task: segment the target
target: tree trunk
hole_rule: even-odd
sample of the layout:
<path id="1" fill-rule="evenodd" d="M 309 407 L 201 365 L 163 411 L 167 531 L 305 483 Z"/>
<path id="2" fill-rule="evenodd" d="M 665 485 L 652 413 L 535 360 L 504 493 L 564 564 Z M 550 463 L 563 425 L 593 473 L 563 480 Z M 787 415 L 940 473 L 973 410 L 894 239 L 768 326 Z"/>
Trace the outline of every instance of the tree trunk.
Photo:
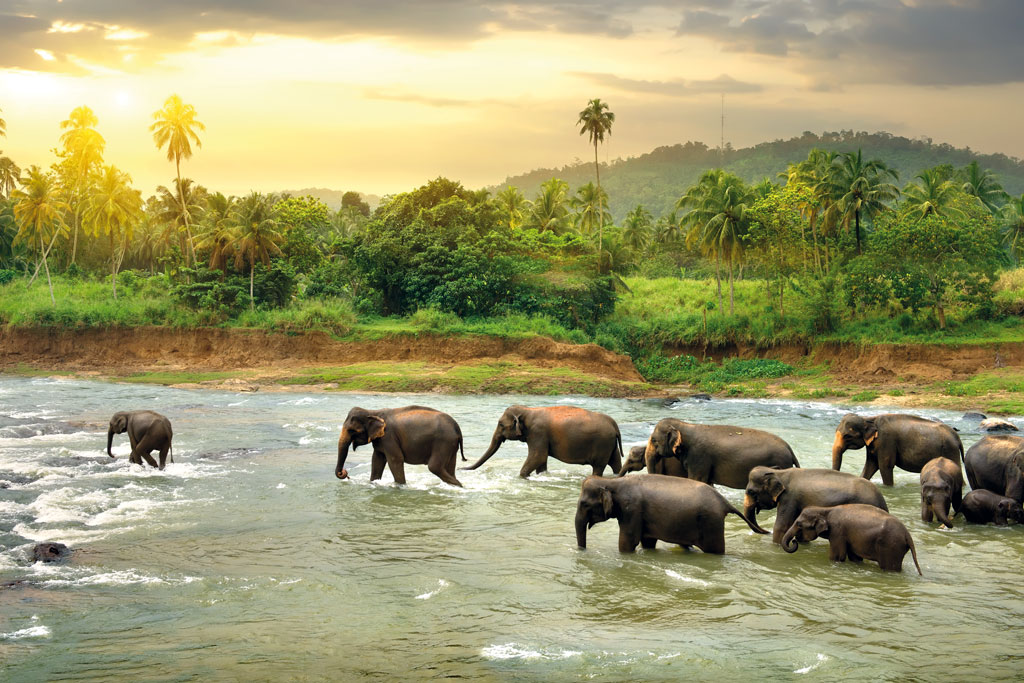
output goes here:
<path id="1" fill-rule="evenodd" d="M 728 261 L 729 275 L 730 303 L 730 316 L 734 316 L 734 300 L 733 261 L 732 253 L 730 252 Z"/>
<path id="2" fill-rule="evenodd" d="M 941 303 L 935 303 L 934 310 L 938 319 L 940 327 L 942 330 L 946 329 L 946 319 L 944 311 L 944 308 Z"/>
<path id="3" fill-rule="evenodd" d="M 862 254 L 861 242 L 860 219 L 860 215 L 859 210 L 855 210 L 855 227 L 856 233 L 857 251 L 858 255 Z"/>
<path id="4" fill-rule="evenodd" d="M 595 169 L 597 186 L 598 204 L 599 245 L 598 250 L 598 272 L 602 273 L 603 253 L 603 204 L 601 192 L 598 157 L 598 145 L 596 137 L 594 141 L 595 153 Z"/>
<path id="5" fill-rule="evenodd" d="M 48 250 L 43 252 L 43 263 L 47 279 L 49 290 L 51 297 L 51 302 L 54 307 L 55 305 L 55 298 L 53 290 L 52 282 L 50 276 L 47 260 Z M 42 248 L 43 241 L 42 235 L 40 235 L 40 243 Z"/>
<path id="6" fill-rule="evenodd" d="M 117 265 L 113 231 L 111 228 L 110 233 L 111 260 L 112 272 L 112 286 L 113 298 L 117 300 L 116 279 L 116 273 Z"/>
<path id="7" fill-rule="evenodd" d="M 254 311 L 254 285 L 253 287 L 254 279 L 254 261 L 251 261 L 250 268 L 250 296 L 251 310 Z"/>
<path id="8" fill-rule="evenodd" d="M 718 301 L 718 309 L 719 315 L 722 315 L 724 306 L 721 286 L 720 267 L 720 252 L 716 250 L 716 278 Z"/>
<path id="9" fill-rule="evenodd" d="M 785 316 L 783 297 L 784 297 L 784 293 L 785 281 L 780 277 L 779 291 L 780 309 L 780 316 L 783 317 Z"/>
<path id="10" fill-rule="evenodd" d="M 813 247 L 812 251 L 813 255 L 813 263 L 818 273 L 821 274 L 821 259 L 818 250 L 818 246 L 816 226 L 817 220 L 817 212 L 816 210 L 811 213 L 810 225 L 812 233 L 812 241 Z"/>

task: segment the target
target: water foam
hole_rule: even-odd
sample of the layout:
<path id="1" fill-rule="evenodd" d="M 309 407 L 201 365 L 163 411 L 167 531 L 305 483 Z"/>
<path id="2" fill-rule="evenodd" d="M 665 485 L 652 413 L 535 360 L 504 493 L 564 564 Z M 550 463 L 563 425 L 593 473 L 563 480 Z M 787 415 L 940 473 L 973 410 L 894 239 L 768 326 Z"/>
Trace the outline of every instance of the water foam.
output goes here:
<path id="1" fill-rule="evenodd" d="M 667 576 L 677 580 L 702 586 L 703 587 L 710 587 L 711 585 L 709 582 L 680 574 L 670 569 L 666 569 L 665 572 Z"/>
<path id="2" fill-rule="evenodd" d="M 438 580 L 439 587 L 436 589 L 416 596 L 415 599 L 422 600 L 427 600 L 433 597 L 442 591 L 451 584 L 443 579 Z"/>
<path id="3" fill-rule="evenodd" d="M 555 660 L 566 659 L 582 655 L 582 651 L 572 650 L 547 650 L 547 651 L 528 649 L 515 643 L 506 643 L 488 646 L 481 650 L 481 656 L 488 659 L 499 660 L 521 659 L 525 660 L 540 659 Z"/>
<path id="4" fill-rule="evenodd" d="M 7 640 L 19 640 L 29 638 L 41 638 L 50 637 L 51 633 L 50 629 L 44 625 L 30 627 L 13 632 L 0 634 L 0 639 Z"/>
<path id="5" fill-rule="evenodd" d="M 816 662 L 812 664 L 794 671 L 795 674 L 806 674 L 816 669 L 829 659 L 826 655 L 819 653 L 815 656 L 817 657 Z"/>

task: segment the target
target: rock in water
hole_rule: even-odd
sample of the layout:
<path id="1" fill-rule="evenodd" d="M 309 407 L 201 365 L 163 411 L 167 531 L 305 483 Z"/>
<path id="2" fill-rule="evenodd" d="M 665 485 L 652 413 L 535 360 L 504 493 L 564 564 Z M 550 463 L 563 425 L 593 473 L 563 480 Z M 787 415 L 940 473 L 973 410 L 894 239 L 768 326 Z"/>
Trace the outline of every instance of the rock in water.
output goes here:
<path id="1" fill-rule="evenodd" d="M 695 400 L 706 401 L 711 401 L 713 397 L 709 394 L 705 393 L 697 393 L 692 395 L 691 394 L 691 398 Z"/>
<path id="2" fill-rule="evenodd" d="M 37 562 L 41 561 L 45 563 L 60 562 L 69 558 L 71 554 L 71 550 L 66 545 L 59 543 L 39 543 L 33 549 L 33 561 Z"/>
<path id="3" fill-rule="evenodd" d="M 977 412 L 966 412 L 962 417 L 962 419 L 967 420 L 977 420 L 979 421 L 987 419 L 987 416 L 981 413 Z"/>
<path id="4" fill-rule="evenodd" d="M 1014 432 L 1019 431 L 1017 426 L 1005 420 L 997 418 L 986 418 L 980 423 L 979 427 L 982 431 L 991 432 Z"/>

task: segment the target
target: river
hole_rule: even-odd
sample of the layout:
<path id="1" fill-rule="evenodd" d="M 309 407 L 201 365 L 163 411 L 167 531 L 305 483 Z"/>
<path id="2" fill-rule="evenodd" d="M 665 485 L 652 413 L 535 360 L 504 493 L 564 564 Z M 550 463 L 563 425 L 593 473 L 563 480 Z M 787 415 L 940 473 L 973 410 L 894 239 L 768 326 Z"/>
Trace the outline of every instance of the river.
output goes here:
<path id="1" fill-rule="evenodd" d="M 657 550 L 619 554 L 615 520 L 593 527 L 585 552 L 576 548 L 572 518 L 585 468 L 550 460 L 547 474 L 519 480 L 526 444 L 509 442 L 480 470 L 456 473 L 466 489 L 448 487 L 419 466 L 407 466 L 408 486 L 368 482 L 370 448 L 360 448 L 349 456 L 350 481 L 333 476 L 339 427 L 350 407 L 392 407 L 423 402 L 457 418 L 471 462 L 485 450 L 499 414 L 510 404 L 568 404 L 608 413 L 618 421 L 626 447 L 643 442 L 658 419 L 664 417 L 765 428 L 788 440 L 804 467 L 828 467 L 834 430 L 847 406 L 783 400 L 685 400 L 669 409 L 661 401 L 572 397 L 232 393 L 72 380 L 0 377 L 0 487 L 0 568 L 0 582 L 21 582 L 0 590 L 0 678 L 11 681 L 100 679 L 163 680 L 417 680 L 451 677 L 473 680 L 698 680 L 757 679 L 865 680 L 1019 679 L 1024 651 L 1023 527 L 962 526 L 948 531 L 920 522 L 918 475 L 897 471 L 895 487 L 883 491 L 892 512 L 905 522 L 915 539 L 924 577 L 917 576 L 908 554 L 903 574 L 883 573 L 874 562 L 831 564 L 822 539 L 789 556 L 732 515 L 726 519 L 726 555 L 712 556 L 659 543 Z M 114 411 L 140 408 L 161 411 L 174 423 L 174 463 L 164 472 L 129 465 L 127 435 L 115 437 L 115 461 L 105 455 L 106 422 Z M 40 541 L 59 541 L 78 549 L 70 565 L 28 565 L 26 553 Z M 980 439 L 976 424 L 944 410 L 919 410 L 959 428 L 966 447 Z M 845 455 L 844 471 L 859 473 L 864 451 Z M 742 491 L 720 489 L 740 508 Z M 774 513 L 761 512 L 759 522 L 769 529 Z"/>

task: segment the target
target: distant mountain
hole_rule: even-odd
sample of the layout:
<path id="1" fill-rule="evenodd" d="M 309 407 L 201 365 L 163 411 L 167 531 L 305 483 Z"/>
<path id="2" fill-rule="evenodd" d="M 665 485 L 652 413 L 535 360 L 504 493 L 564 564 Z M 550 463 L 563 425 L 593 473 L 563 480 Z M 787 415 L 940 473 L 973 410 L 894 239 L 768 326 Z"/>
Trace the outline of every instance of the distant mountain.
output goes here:
<path id="1" fill-rule="evenodd" d="M 285 190 L 280 194 L 288 194 L 294 197 L 299 197 L 308 195 L 320 200 L 332 210 L 337 211 L 341 206 L 342 197 L 346 191 L 323 188 L 307 188 L 299 190 Z M 371 211 L 380 203 L 381 198 L 379 195 L 371 194 L 359 193 L 361 198 L 369 204 Z"/>
<path id="2" fill-rule="evenodd" d="M 944 143 L 935 144 L 930 138 L 911 139 L 882 132 L 874 133 L 843 131 L 817 134 L 808 132 L 788 140 L 776 140 L 741 149 L 733 149 L 727 145 L 724 154 L 698 141 L 660 147 L 646 154 L 602 164 L 601 175 L 602 184 L 609 196 L 610 209 L 617 222 L 636 205 L 643 204 L 655 217 L 670 212 L 680 195 L 695 182 L 703 171 L 720 166 L 753 183 L 767 176 L 778 183 L 777 176 L 791 163 L 806 159 L 810 150 L 816 147 L 843 152 L 861 149 L 866 159 L 879 158 L 900 173 L 897 186 L 901 187 L 923 169 L 945 163 L 959 168 L 974 160 L 997 176 L 1006 191 L 1018 197 L 1024 190 L 1024 161 L 1001 154 L 981 154 L 966 148 L 956 148 Z M 530 199 L 536 195 L 542 182 L 554 177 L 567 181 L 574 192 L 580 186 L 594 180 L 594 165 L 582 162 L 560 168 L 539 169 L 507 178 L 505 182 L 489 188 L 493 191 L 508 184 L 516 186 Z"/>

